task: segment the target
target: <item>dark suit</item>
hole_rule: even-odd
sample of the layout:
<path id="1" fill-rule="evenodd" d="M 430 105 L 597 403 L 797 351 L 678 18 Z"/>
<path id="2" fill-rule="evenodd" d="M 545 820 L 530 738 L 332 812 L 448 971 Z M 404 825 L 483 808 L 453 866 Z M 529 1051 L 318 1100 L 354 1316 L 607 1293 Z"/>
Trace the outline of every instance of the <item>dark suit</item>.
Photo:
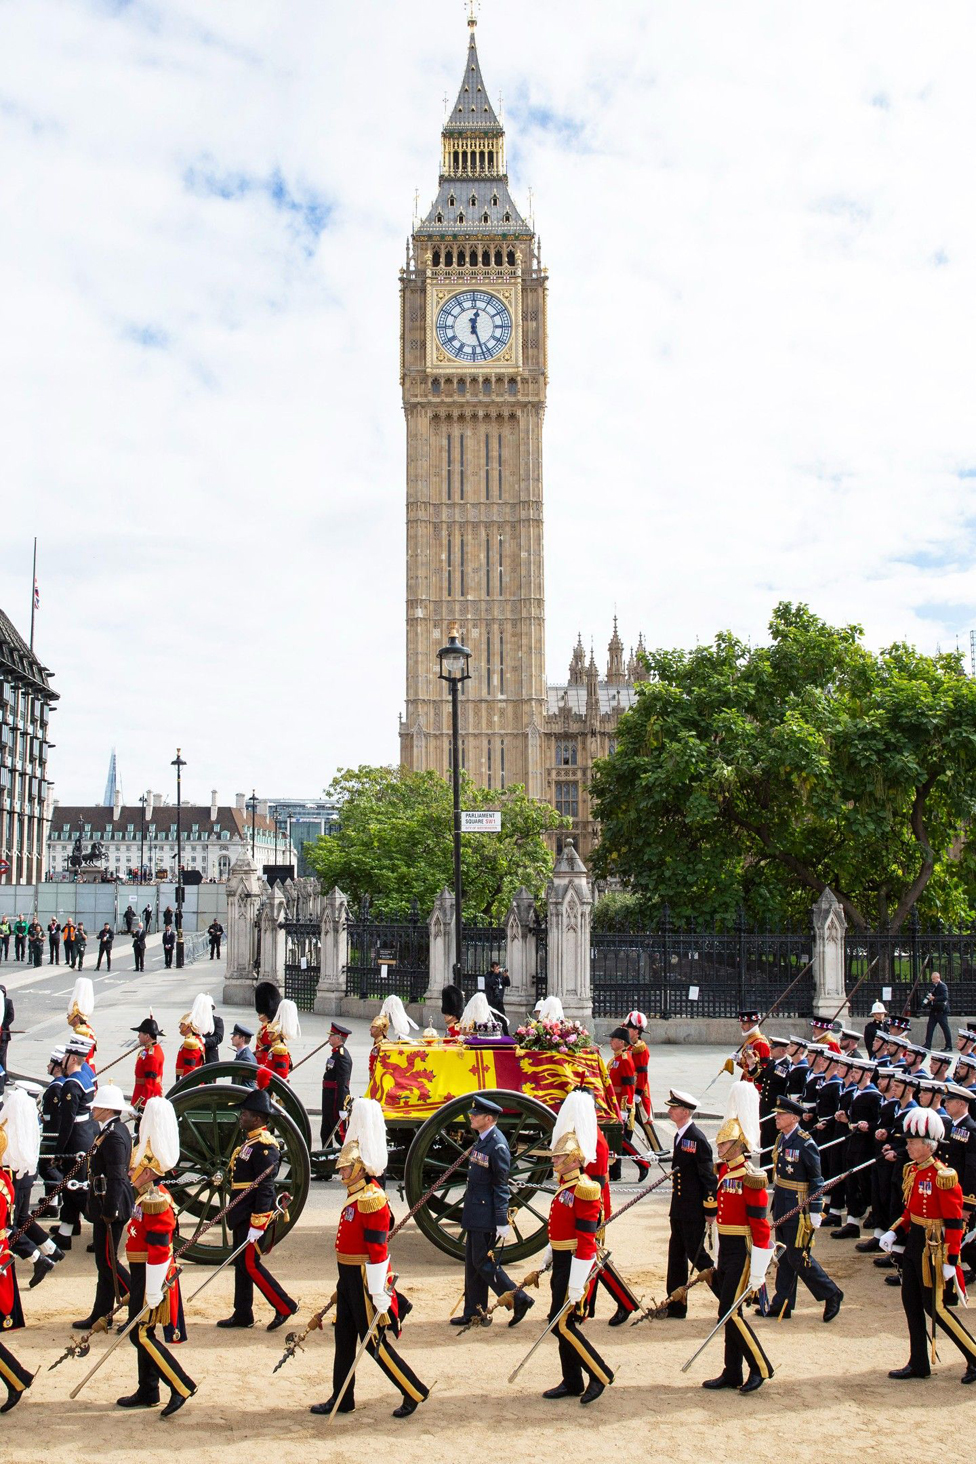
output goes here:
<path id="1" fill-rule="evenodd" d="M 815 1193 L 824 1185 L 820 1157 L 816 1142 L 797 1125 L 789 1134 L 779 1134 L 774 1152 L 774 1181 L 772 1218 L 774 1239 L 785 1244 L 786 1250 L 781 1253 L 777 1268 L 775 1293 L 770 1304 L 771 1314 L 789 1316 L 795 1304 L 798 1277 L 818 1300 L 824 1301 L 838 1293 L 839 1289 L 812 1255 L 809 1247 L 802 1248 L 797 1246 L 797 1233 L 801 1218 L 800 1214 L 777 1228 L 775 1221 L 804 1201 L 810 1214 L 823 1214 L 824 1197 Z"/>
<path id="2" fill-rule="evenodd" d="M 509 1176 L 512 1156 L 505 1135 L 494 1125 L 478 1137 L 468 1162 L 467 1181 L 460 1223 L 465 1232 L 465 1291 L 463 1316 L 468 1319 L 487 1307 L 489 1287 L 499 1296 L 517 1286 L 491 1256 L 497 1231 L 508 1224 L 508 1210 L 510 1195 Z"/>
<path id="3" fill-rule="evenodd" d="M 343 1045 L 331 1051 L 323 1073 L 321 1141 L 323 1148 L 328 1146 L 348 1098 L 352 1067 L 352 1058 Z"/>
<path id="4" fill-rule="evenodd" d="M 949 993 L 945 982 L 941 980 L 933 984 L 923 1003 L 928 1012 L 928 1019 L 924 1046 L 932 1049 L 934 1032 L 939 1027 L 944 1038 L 944 1050 L 952 1050 L 952 1037 L 948 1021 L 949 1009 Z"/>
<path id="5" fill-rule="evenodd" d="M 705 1246 L 706 1202 L 714 1202 L 717 1185 L 711 1146 L 701 1129 L 692 1122 L 675 1140 L 672 1156 L 673 1182 L 669 1216 L 670 1222 L 666 1288 L 669 1295 L 688 1281 L 689 1265 L 699 1271 L 712 1266 L 713 1260 Z M 670 1317 L 685 1317 L 687 1310 L 685 1303 L 672 1303 L 667 1310 Z"/>
<path id="6" fill-rule="evenodd" d="M 89 1184 L 86 1214 L 93 1226 L 93 1241 L 97 1278 L 96 1291 L 90 1314 L 93 1318 L 107 1315 L 118 1300 L 126 1298 L 130 1290 L 130 1276 L 118 1259 L 118 1249 L 126 1225 L 132 1214 L 132 1191 L 128 1176 L 132 1142 L 131 1136 L 120 1117 L 110 1120 L 103 1128 L 96 1147 L 88 1162 Z"/>

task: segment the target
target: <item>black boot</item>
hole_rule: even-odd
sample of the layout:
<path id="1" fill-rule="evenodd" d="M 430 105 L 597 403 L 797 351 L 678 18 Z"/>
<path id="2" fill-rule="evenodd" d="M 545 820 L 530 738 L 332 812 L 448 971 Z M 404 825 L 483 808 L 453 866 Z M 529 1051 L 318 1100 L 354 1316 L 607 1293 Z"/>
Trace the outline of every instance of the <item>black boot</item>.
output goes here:
<path id="1" fill-rule="evenodd" d="M 580 1388 L 573 1389 L 563 1381 L 552 1388 L 545 1391 L 542 1396 L 548 1400 L 555 1400 L 570 1397 L 581 1397 L 584 1390 Z"/>
<path id="2" fill-rule="evenodd" d="M 529 1296 L 523 1289 L 519 1288 L 516 1292 L 513 1305 L 513 1315 L 508 1325 L 513 1328 L 522 1320 L 534 1304 L 534 1299 Z"/>
<path id="3" fill-rule="evenodd" d="M 737 1388 L 741 1386 L 740 1382 L 734 1379 L 730 1379 L 723 1373 L 717 1377 L 709 1380 L 703 1381 L 701 1387 L 707 1390 L 716 1390 L 728 1388 Z"/>
<path id="4" fill-rule="evenodd" d="M 33 1263 L 33 1272 L 29 1284 L 29 1288 L 35 1288 L 54 1269 L 55 1261 L 41 1254 Z"/>
<path id="5" fill-rule="evenodd" d="M 183 1407 L 190 1397 L 194 1396 L 196 1390 L 195 1386 L 191 1393 L 185 1396 L 175 1390 L 172 1391 L 168 1402 L 161 1412 L 160 1417 L 165 1418 L 171 1417 Z"/>
<path id="6" fill-rule="evenodd" d="M 311 1406 L 309 1410 L 312 1414 L 329 1416 L 335 1407 L 335 1394 L 325 1402 Z M 350 1413 L 355 1410 L 355 1403 L 350 1399 L 347 1391 L 337 1411 L 341 1413 Z"/>
<path id="7" fill-rule="evenodd" d="M 609 1320 L 608 1325 L 614 1327 L 623 1325 L 627 1320 L 630 1314 L 627 1308 L 619 1304 L 614 1314 Z"/>
<path id="8" fill-rule="evenodd" d="M 740 1393 L 745 1394 L 758 1390 L 763 1384 L 764 1380 L 762 1376 L 759 1372 L 751 1372 L 746 1380 L 739 1388 Z"/>
<path id="9" fill-rule="evenodd" d="M 146 1408 L 158 1406 L 159 1402 L 158 1392 L 152 1393 L 138 1388 L 135 1393 L 116 1399 L 116 1406 L 127 1409 Z"/>
<path id="10" fill-rule="evenodd" d="M 605 1390 L 606 1385 L 601 1382 L 595 1377 L 591 1377 L 590 1381 L 580 1398 L 581 1405 L 587 1405 L 597 1400 Z"/>
<path id="11" fill-rule="evenodd" d="M 399 1419 L 408 1417 L 416 1411 L 419 1405 L 418 1401 L 404 1395 L 400 1406 L 394 1410 L 392 1416 Z"/>

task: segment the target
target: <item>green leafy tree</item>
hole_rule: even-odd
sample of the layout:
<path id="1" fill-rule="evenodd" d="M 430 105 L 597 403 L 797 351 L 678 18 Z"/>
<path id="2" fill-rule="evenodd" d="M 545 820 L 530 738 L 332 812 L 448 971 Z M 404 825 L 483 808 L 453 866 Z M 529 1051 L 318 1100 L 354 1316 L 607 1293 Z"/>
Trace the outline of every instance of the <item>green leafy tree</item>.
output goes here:
<path id="1" fill-rule="evenodd" d="M 953 922 L 973 917 L 976 870 L 967 837 L 976 801 L 976 682 L 965 674 L 959 653 L 928 656 L 903 643 L 874 653 L 864 646 L 860 626 L 830 627 L 803 605 L 782 604 L 772 614 L 770 644 L 751 648 L 727 632 L 695 650 L 659 650 L 647 657 L 650 680 L 640 685 L 637 705 L 620 720 L 615 754 L 598 765 L 594 777 L 595 810 L 603 828 L 595 872 L 622 877 L 651 911 L 667 901 L 678 918 L 731 918 L 740 902 L 754 918 L 808 919 L 811 901 L 829 885 L 855 927 L 899 929 L 916 901 L 921 915 Z"/>
<path id="2" fill-rule="evenodd" d="M 367 895 L 383 912 L 406 915 L 415 896 L 423 912 L 429 911 L 442 887 L 453 887 L 453 806 L 451 784 L 435 772 L 414 772 L 400 768 L 364 766 L 339 772 L 328 791 L 341 805 L 339 831 L 306 846 L 309 861 L 327 890 L 337 885 L 356 902 Z M 549 805 L 528 797 L 518 784 L 501 791 L 478 788 L 462 773 L 461 802 L 464 810 L 501 809 L 502 833 L 462 835 L 462 881 L 464 909 L 501 919 L 521 884 L 539 898 L 552 872 L 553 860 L 544 835 L 565 824 Z"/>

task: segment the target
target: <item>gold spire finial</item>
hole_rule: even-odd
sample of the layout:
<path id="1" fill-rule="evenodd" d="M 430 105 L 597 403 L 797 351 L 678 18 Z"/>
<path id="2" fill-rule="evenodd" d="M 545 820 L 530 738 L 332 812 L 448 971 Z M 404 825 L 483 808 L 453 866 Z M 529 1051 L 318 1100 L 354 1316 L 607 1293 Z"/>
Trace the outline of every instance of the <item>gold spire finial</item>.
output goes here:
<path id="1" fill-rule="evenodd" d="M 474 30 L 477 25 L 477 11 L 480 4 L 480 0 L 467 0 L 468 18 L 467 22 L 469 29 Z"/>

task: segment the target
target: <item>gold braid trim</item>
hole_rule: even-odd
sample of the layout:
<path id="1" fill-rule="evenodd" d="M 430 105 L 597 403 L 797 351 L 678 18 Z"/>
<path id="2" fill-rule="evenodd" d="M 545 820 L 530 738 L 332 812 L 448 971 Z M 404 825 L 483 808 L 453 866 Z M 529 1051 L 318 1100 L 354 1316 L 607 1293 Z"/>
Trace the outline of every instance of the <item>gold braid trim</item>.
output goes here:
<path id="1" fill-rule="evenodd" d="M 937 1187 L 941 1190 L 949 1190 L 955 1187 L 958 1182 L 958 1177 L 956 1171 L 949 1167 L 941 1168 L 936 1181 Z"/>
<path id="2" fill-rule="evenodd" d="M 600 1198 L 602 1194 L 602 1189 L 599 1183 L 587 1176 L 581 1176 L 575 1187 L 575 1196 L 581 1200 L 591 1202 Z"/>
<path id="3" fill-rule="evenodd" d="M 384 1207 L 386 1200 L 384 1192 L 376 1186 L 370 1186 L 355 1198 L 359 1211 L 365 1214 L 375 1213 Z"/>
<path id="4" fill-rule="evenodd" d="M 767 1184 L 767 1180 L 764 1173 L 747 1170 L 742 1177 L 746 1187 L 757 1190 L 766 1188 Z"/>

